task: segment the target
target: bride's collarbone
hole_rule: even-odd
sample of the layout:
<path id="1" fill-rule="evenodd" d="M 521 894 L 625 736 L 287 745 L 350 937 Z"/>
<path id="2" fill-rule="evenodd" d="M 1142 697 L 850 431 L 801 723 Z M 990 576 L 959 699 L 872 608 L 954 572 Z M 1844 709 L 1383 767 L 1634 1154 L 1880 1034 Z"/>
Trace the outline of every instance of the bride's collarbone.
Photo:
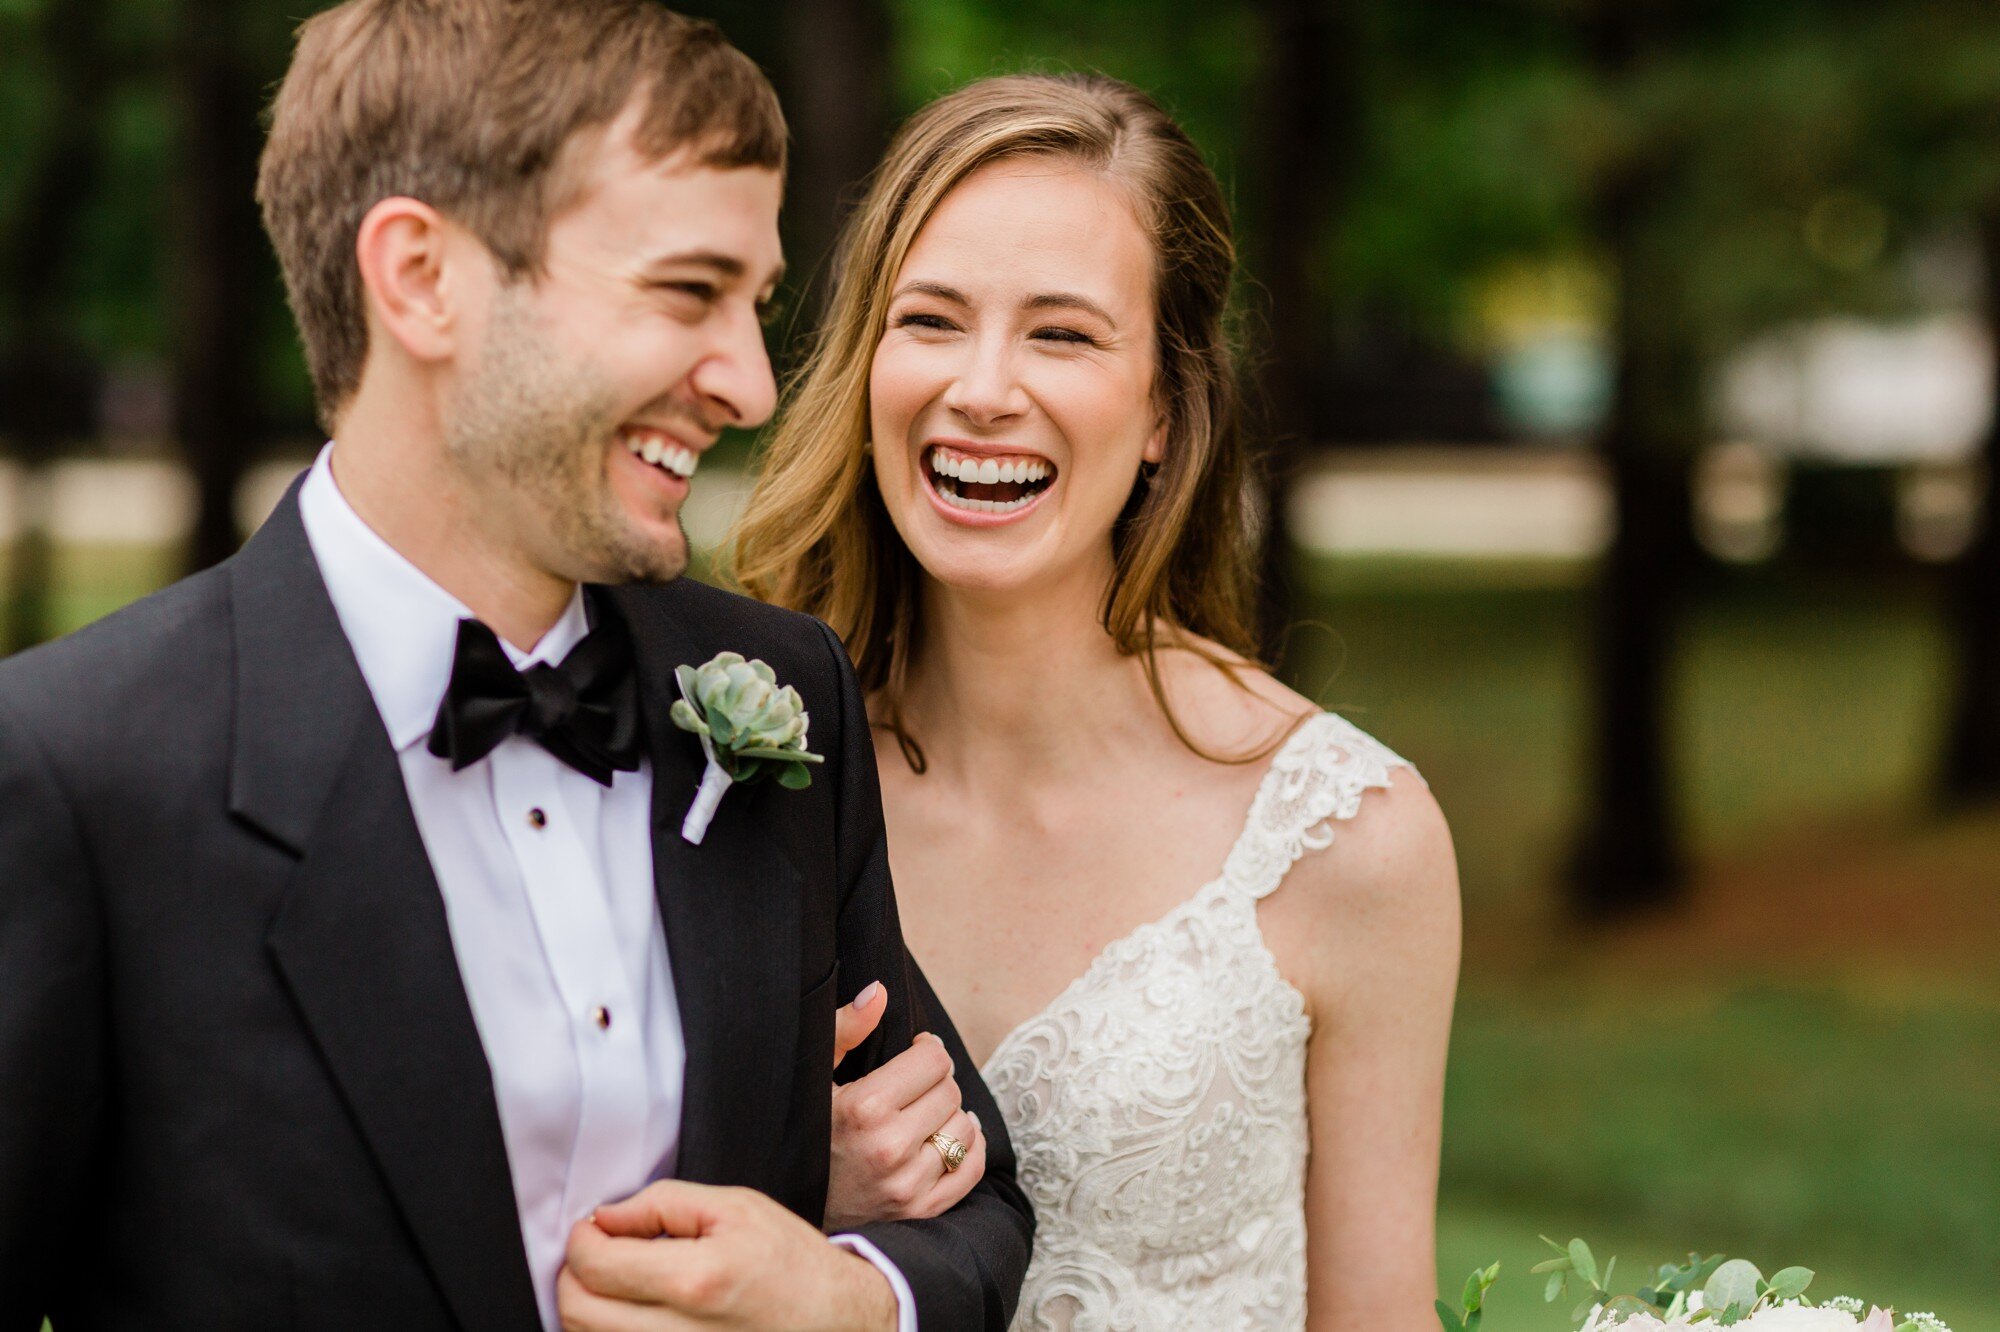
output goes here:
<path id="1" fill-rule="evenodd" d="M 1154 771 L 1123 782 L 1110 772 L 1103 783 L 1026 801 L 1014 794 L 985 802 L 929 792 L 902 803 L 888 790 L 892 866 L 909 940 L 975 1053 L 983 1059 L 1005 1035 L 1036 1015 L 1090 969 L 1104 949 L 1175 911 L 1218 875 L 1241 831 L 1261 773 L 1230 767 L 1195 780 Z"/>
<path id="2" fill-rule="evenodd" d="M 892 850 L 930 880 L 941 885 L 976 882 L 989 890 L 1017 883 L 1020 895 L 1030 895 L 1038 884 L 1069 898 L 1066 886 L 1077 881 L 1102 886 L 1090 896 L 1109 912 L 1134 892 L 1148 901 L 1180 884 L 1190 889 L 1218 870 L 1242 827 L 1256 782 L 1173 779 L 1172 774 L 1116 772 L 1108 767 L 1100 780 L 1035 791 L 998 788 L 984 794 L 920 790 L 921 777 L 884 793 Z"/>

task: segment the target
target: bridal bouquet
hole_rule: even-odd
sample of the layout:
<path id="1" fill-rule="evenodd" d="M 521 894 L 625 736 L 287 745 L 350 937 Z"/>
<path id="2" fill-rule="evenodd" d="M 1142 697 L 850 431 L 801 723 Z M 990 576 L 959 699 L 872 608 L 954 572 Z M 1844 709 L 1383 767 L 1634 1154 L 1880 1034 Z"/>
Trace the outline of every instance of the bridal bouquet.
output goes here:
<path id="1" fill-rule="evenodd" d="M 1842 1295 L 1817 1304 L 1804 1295 L 1816 1275 L 1804 1267 L 1788 1267 L 1767 1278 L 1748 1260 L 1690 1254 L 1686 1263 L 1661 1265 L 1652 1279 L 1630 1294 L 1611 1293 L 1615 1257 L 1600 1273 L 1590 1246 L 1575 1238 L 1566 1247 L 1542 1237 L 1557 1254 L 1531 1270 L 1547 1277 L 1545 1299 L 1552 1303 L 1570 1293 L 1573 1284 L 1583 1295 L 1572 1316 L 1584 1332 L 1691 1332 L 1712 1327 L 1736 1327 L 1755 1332 L 1951 1332 L 1943 1322 L 1930 1313 L 1897 1314 Z M 1436 1307 L 1446 1332 L 1477 1332 L 1487 1291 L 1497 1278 L 1498 1264 L 1474 1272 L 1467 1282 L 1460 1310 L 1438 1300 Z"/>

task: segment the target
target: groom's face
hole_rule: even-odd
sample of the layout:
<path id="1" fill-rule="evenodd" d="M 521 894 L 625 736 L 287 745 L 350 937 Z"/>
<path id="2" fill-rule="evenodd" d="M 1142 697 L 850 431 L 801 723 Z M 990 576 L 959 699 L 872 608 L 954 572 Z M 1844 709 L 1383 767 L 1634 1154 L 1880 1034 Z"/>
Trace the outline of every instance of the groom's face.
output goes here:
<path id="1" fill-rule="evenodd" d="M 678 518 L 694 464 L 725 427 L 753 427 L 770 416 L 776 396 L 760 318 L 782 271 L 777 226 L 782 180 L 773 170 L 707 168 L 683 153 L 648 162 L 632 146 L 630 113 L 588 147 L 581 195 L 551 223 L 542 275 L 510 282 L 493 265 L 487 290 L 469 293 L 473 337 L 443 406 L 445 442 L 487 522 L 541 570 L 568 580 L 591 582 L 665 581 L 685 569 L 688 546 Z"/>

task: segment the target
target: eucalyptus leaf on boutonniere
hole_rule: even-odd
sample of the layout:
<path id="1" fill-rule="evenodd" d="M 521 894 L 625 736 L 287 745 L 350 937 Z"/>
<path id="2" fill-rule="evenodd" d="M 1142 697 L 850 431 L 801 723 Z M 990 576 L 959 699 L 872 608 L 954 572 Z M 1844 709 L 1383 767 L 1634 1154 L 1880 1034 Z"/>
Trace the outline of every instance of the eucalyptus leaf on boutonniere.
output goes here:
<path id="1" fill-rule="evenodd" d="M 670 716 L 675 725 L 697 735 L 707 760 L 700 786 L 683 822 L 682 836 L 699 845 L 724 793 L 734 783 L 749 783 L 770 775 L 787 789 L 803 789 L 811 784 L 810 765 L 823 762 L 823 757 L 806 751 L 809 716 L 795 688 L 779 685 L 771 668 L 763 661 L 724 651 L 699 667 L 680 665 L 675 672 L 682 697 L 673 703 Z"/>

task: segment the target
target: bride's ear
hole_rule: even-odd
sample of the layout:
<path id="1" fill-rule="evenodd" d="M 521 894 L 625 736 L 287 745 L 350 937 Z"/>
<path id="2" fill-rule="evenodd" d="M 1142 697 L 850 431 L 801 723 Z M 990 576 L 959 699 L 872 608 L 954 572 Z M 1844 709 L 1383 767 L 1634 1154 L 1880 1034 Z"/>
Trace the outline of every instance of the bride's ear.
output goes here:
<path id="1" fill-rule="evenodd" d="M 1157 465 L 1163 461 L 1169 428 L 1169 422 L 1164 412 L 1156 421 L 1154 429 L 1148 439 L 1142 452 L 1142 458 L 1144 462 Z"/>
<path id="2" fill-rule="evenodd" d="M 420 201 L 404 196 L 379 201 L 364 217 L 356 236 L 356 255 L 371 327 L 392 339 L 415 359 L 425 361 L 445 360 L 456 351 L 458 321 L 453 299 L 459 275 L 454 270 L 451 240 L 451 228 L 440 213 Z"/>

